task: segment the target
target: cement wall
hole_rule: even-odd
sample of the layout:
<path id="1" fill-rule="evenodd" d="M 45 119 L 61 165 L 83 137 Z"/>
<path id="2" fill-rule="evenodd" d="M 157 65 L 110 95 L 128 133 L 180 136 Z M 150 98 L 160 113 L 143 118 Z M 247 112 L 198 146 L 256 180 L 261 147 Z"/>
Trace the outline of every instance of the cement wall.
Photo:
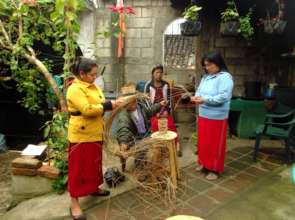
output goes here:
<path id="1" fill-rule="evenodd" d="M 163 51 L 163 34 L 167 26 L 174 20 L 180 17 L 180 12 L 172 8 L 169 0 L 127 0 L 123 3 L 127 6 L 131 6 L 136 10 L 136 15 L 128 16 L 126 23 L 127 28 L 125 42 L 125 52 L 123 60 L 116 58 L 117 39 L 105 39 L 101 36 L 97 37 L 96 42 L 97 49 L 96 52 L 97 59 L 99 64 L 107 65 L 106 71 L 104 77 L 106 84 L 106 90 L 116 90 L 118 83 L 119 87 L 123 82 L 136 82 L 140 80 L 149 80 L 151 75 L 150 73 L 152 68 L 155 64 L 162 63 Z M 107 8 L 111 3 L 108 1 L 102 1 L 102 7 L 98 9 L 96 14 L 97 18 L 97 30 L 103 30 L 109 26 L 111 18 Z"/>
<path id="2" fill-rule="evenodd" d="M 163 34 L 168 25 L 173 21 L 181 16 L 181 12 L 171 7 L 169 0 L 124 0 L 125 6 L 132 6 L 136 11 L 136 15 L 128 16 L 126 23 L 127 29 L 125 39 L 125 51 L 124 58 L 119 59 L 116 57 L 117 43 L 117 39 L 113 38 L 104 39 L 102 36 L 95 37 L 96 49 L 95 53 L 98 63 L 106 66 L 106 71 L 104 77 L 107 91 L 116 91 L 125 82 L 137 82 L 140 80 L 149 80 L 151 76 L 151 70 L 154 64 L 163 63 Z M 264 74 L 268 71 L 263 70 L 264 61 L 259 55 L 258 49 L 246 42 L 243 38 L 239 37 L 230 38 L 221 36 L 219 32 L 219 15 L 206 16 L 206 12 L 204 10 L 202 34 L 196 38 L 196 61 L 198 65 L 202 55 L 206 52 L 213 50 L 219 50 L 224 57 L 235 82 L 234 95 L 239 96 L 244 95 L 244 82 L 248 80 L 272 81 L 271 77 Z M 102 31 L 110 26 L 111 16 L 107 7 L 111 5 L 113 1 L 105 0 L 100 1 L 100 8 L 96 10 L 96 31 Z M 184 84 L 189 82 L 188 75 L 194 71 L 188 70 L 180 70 L 171 68 L 167 68 L 165 78 L 172 79 L 177 83 Z M 199 65 L 195 71 L 198 82 L 203 71 Z"/>

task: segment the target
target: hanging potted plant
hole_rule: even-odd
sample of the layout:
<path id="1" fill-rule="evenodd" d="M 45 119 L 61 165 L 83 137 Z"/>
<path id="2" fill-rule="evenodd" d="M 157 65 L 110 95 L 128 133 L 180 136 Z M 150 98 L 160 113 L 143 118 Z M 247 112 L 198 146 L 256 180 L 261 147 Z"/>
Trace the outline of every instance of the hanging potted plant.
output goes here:
<path id="1" fill-rule="evenodd" d="M 242 36 L 242 37 L 248 41 L 250 41 L 252 38 L 254 34 L 254 29 L 251 23 L 251 18 L 253 11 L 253 10 L 251 7 L 246 15 L 239 18 L 240 27 L 238 31 Z"/>
<path id="2" fill-rule="evenodd" d="M 195 36 L 199 35 L 201 28 L 201 23 L 199 20 L 199 11 L 203 8 L 197 5 L 192 5 L 192 6 L 188 8 L 184 11 L 183 15 L 186 20 L 185 22 L 180 24 L 181 32 L 182 35 L 187 36 Z"/>
<path id="3" fill-rule="evenodd" d="M 221 19 L 222 21 L 220 27 L 220 33 L 224 36 L 238 36 L 239 34 L 240 23 L 239 20 L 239 14 L 237 10 L 235 2 L 232 0 L 231 0 L 227 2 L 227 7 L 224 12 L 221 13 Z"/>
<path id="4" fill-rule="evenodd" d="M 278 11 L 275 16 L 271 16 L 269 11 L 267 11 L 267 15 L 265 19 L 259 19 L 258 26 L 263 26 L 264 30 L 265 33 L 270 34 L 282 34 L 284 31 L 286 27 L 287 23 L 287 21 L 283 19 L 284 17 L 285 4 L 284 0 L 276 0 L 275 3 L 277 7 Z"/>

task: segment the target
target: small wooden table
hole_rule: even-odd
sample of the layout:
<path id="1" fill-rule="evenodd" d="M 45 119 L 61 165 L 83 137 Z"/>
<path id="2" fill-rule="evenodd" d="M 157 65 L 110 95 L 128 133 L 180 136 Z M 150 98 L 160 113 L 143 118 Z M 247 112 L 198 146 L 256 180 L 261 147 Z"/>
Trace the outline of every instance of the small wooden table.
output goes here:
<path id="1" fill-rule="evenodd" d="M 177 133 L 176 133 L 172 131 L 168 131 L 164 133 L 157 131 L 151 135 L 151 138 L 156 140 L 163 141 L 163 143 L 165 143 L 168 149 L 169 153 L 169 158 L 170 170 L 172 182 L 175 188 L 177 188 L 177 179 L 180 179 L 180 173 L 178 165 L 176 150 L 175 138 L 177 137 Z"/>

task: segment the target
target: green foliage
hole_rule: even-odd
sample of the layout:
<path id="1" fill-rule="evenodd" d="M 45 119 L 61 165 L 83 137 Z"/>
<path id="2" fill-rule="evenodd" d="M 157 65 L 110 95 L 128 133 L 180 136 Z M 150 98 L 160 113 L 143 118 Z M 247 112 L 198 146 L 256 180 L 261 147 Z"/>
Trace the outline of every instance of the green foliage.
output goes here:
<path id="1" fill-rule="evenodd" d="M 17 89 L 23 96 L 19 103 L 26 108 L 32 113 L 38 112 L 40 114 L 44 115 L 46 107 L 47 102 L 56 103 L 56 96 L 49 92 L 48 87 L 49 87 L 48 83 L 42 75 L 40 75 L 39 71 L 30 64 L 23 60 L 14 60 L 14 56 L 10 62 L 10 67 L 12 71 L 12 78 L 16 81 L 17 85 Z"/>
<path id="2" fill-rule="evenodd" d="M 56 24 L 58 24 L 58 32 L 64 36 L 63 44 L 59 41 L 60 45 L 66 45 L 65 46 L 65 52 L 63 56 L 65 60 L 65 64 L 63 69 L 64 71 L 63 77 L 68 78 L 71 74 L 70 69 L 70 65 L 71 61 L 75 58 L 75 52 L 78 45 L 76 40 L 80 30 L 80 26 L 78 22 L 77 12 L 81 11 L 85 6 L 85 0 L 55 0 L 55 9 L 50 15 L 51 20 Z"/>
<path id="3" fill-rule="evenodd" d="M 252 7 L 245 16 L 241 17 L 240 16 L 239 22 L 240 20 L 240 26 L 239 31 L 243 37 L 247 40 L 251 40 L 254 34 L 254 29 L 251 23 L 251 18 L 253 11 Z"/>
<path id="4" fill-rule="evenodd" d="M 199 11 L 203 10 L 202 9 L 202 7 L 195 5 L 192 6 L 188 8 L 184 11 L 183 15 L 185 19 L 193 21 L 197 21 L 199 17 Z"/>
<path id="5" fill-rule="evenodd" d="M 254 29 L 251 23 L 251 18 L 253 11 L 253 10 L 251 7 L 248 12 L 245 16 L 240 16 L 239 14 L 234 0 L 229 0 L 227 3 L 227 7 L 224 12 L 221 13 L 221 18 L 223 22 L 235 21 L 239 21 L 240 25 L 239 32 L 246 40 L 251 40 L 253 35 L 254 35 Z"/>
<path id="6" fill-rule="evenodd" d="M 75 55 L 75 51 L 77 47 L 76 41 L 80 27 L 79 26 L 77 16 L 77 12 L 83 8 L 85 0 L 33 0 L 29 1 L 17 0 L 0 0 L 0 19 L 8 35 L 9 40 L 4 32 L 0 29 L 0 52 L 1 62 L 10 66 L 12 77 L 17 83 L 17 88 L 24 96 L 20 101 L 22 105 L 32 112 L 38 112 L 44 114 L 43 107 L 46 101 L 55 102 L 57 97 L 53 93 L 47 81 L 37 68 L 26 60 L 27 55 L 32 53 L 31 49 L 36 42 L 41 42 L 46 45 L 52 46 L 56 53 L 63 56 L 65 60 L 64 71 L 63 77 L 70 76 L 69 68 L 71 62 Z M 50 156 L 54 164 L 60 171 L 60 177 L 53 183 L 53 188 L 58 191 L 65 189 L 67 181 L 68 166 L 66 153 L 67 141 L 68 115 L 63 112 L 54 112 L 52 121 L 46 122 L 44 130 L 44 138 L 46 138 L 50 151 Z M 55 60 L 41 60 L 49 72 L 53 64 L 56 64 Z M 38 52 L 36 49 L 36 56 L 38 59 Z"/>
<path id="7" fill-rule="evenodd" d="M 221 18 L 223 22 L 231 21 L 236 20 L 238 20 L 239 16 L 239 14 L 237 10 L 236 5 L 234 1 L 235 0 L 231 0 L 227 2 L 227 7 L 224 12 L 221 13 Z"/>
<path id="8" fill-rule="evenodd" d="M 16 1 L 17 5 L 15 5 L 9 0 L 2 0 L 0 4 L 0 18 L 11 37 L 11 42 L 14 46 L 13 53 L 9 50 L 1 50 L 0 53 L 4 64 L 9 65 L 12 73 L 12 79 L 16 81 L 17 85 L 17 89 L 23 96 L 19 102 L 32 113 L 38 113 L 43 114 L 47 109 L 47 102 L 54 102 L 57 100 L 48 89 L 49 85 L 45 78 L 35 66 L 28 63 L 28 61 L 24 59 L 24 54 L 28 52 L 27 47 L 33 47 L 35 42 L 41 42 L 47 45 L 53 45 L 53 46 L 58 54 L 63 54 L 63 48 L 60 43 L 63 36 L 58 32 L 59 26 L 53 23 L 49 18 L 54 9 L 54 0 L 38 0 L 38 6 L 35 7 L 24 4 L 17 4 L 21 1 Z M 48 60 L 43 62 L 49 71 L 51 68 L 51 62 Z M 4 36 L 1 31 L 0 40 L 4 42 Z M 22 21 L 22 31 L 19 30 L 19 22 Z"/>
<path id="9" fill-rule="evenodd" d="M 68 145 L 67 138 L 66 140 L 68 125 L 68 113 L 62 112 L 55 112 L 51 121 L 46 122 L 44 130 L 44 136 L 47 140 L 47 144 L 49 148 L 49 159 L 53 159 L 54 166 L 60 170 L 60 175 L 58 179 L 54 181 L 53 186 L 52 184 L 53 189 L 60 192 L 66 189 L 68 172 L 68 166 L 66 150 Z"/>

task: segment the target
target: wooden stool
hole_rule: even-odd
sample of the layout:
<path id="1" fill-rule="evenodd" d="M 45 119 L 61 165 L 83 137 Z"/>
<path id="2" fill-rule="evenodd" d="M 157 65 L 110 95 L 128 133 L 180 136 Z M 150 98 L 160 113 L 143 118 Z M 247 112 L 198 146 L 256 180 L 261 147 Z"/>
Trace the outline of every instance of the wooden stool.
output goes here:
<path id="1" fill-rule="evenodd" d="M 165 133 L 157 131 L 158 132 L 153 133 L 151 136 L 152 139 L 163 141 L 166 145 L 168 149 L 169 153 L 169 158 L 170 170 L 172 182 L 175 188 L 177 188 L 177 179 L 181 178 L 180 177 L 180 172 L 178 166 L 177 156 L 176 151 L 175 138 L 177 137 L 177 133 L 170 131 L 165 132 Z"/>

